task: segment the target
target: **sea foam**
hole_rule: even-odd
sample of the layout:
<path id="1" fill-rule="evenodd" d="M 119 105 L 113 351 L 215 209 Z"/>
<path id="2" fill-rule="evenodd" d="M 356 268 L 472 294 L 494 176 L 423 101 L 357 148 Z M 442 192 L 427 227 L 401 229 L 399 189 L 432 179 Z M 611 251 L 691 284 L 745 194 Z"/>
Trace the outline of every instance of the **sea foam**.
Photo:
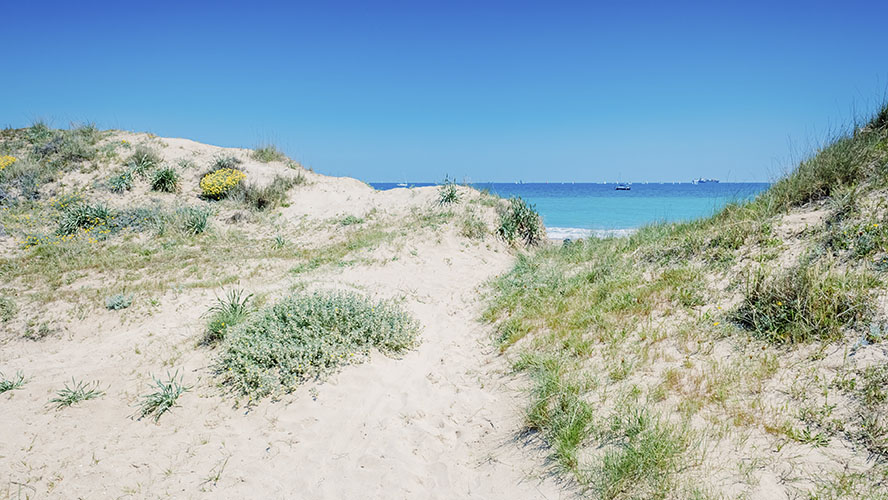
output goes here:
<path id="1" fill-rule="evenodd" d="M 549 239 L 557 240 L 572 239 L 577 239 L 594 237 L 598 238 L 615 237 L 623 237 L 628 236 L 635 232 L 635 229 L 591 229 L 564 227 L 547 227 L 547 235 Z"/>

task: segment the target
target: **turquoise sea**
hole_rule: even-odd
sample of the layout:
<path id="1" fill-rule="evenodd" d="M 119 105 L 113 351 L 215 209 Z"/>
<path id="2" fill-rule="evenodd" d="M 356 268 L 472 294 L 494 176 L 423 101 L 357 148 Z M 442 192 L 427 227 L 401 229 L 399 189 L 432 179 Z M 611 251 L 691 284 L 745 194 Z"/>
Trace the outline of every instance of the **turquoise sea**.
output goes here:
<path id="1" fill-rule="evenodd" d="M 711 215 L 728 202 L 749 199 L 769 187 L 769 183 L 707 183 L 695 184 L 689 183 L 633 183 L 630 190 L 615 190 L 616 184 L 591 183 L 476 183 L 474 187 L 488 190 L 503 197 L 519 196 L 533 204 L 542 216 L 551 238 L 575 238 L 598 235 L 627 233 L 643 225 L 660 221 L 684 221 Z M 374 188 L 382 190 L 398 188 L 396 183 L 370 183 Z M 424 186 L 435 185 L 429 183 L 415 183 L 408 186 Z"/>

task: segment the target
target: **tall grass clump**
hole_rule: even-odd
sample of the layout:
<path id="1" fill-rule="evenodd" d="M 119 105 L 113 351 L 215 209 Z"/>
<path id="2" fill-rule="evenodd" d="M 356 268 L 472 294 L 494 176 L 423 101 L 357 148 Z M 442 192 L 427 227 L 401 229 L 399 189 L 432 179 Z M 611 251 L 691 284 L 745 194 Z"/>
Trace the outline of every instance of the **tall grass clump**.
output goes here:
<path id="1" fill-rule="evenodd" d="M 216 303 L 208 310 L 208 322 L 202 344 L 214 344 L 223 339 L 224 334 L 227 330 L 236 326 L 246 319 L 252 309 L 250 305 L 250 301 L 253 295 L 249 294 L 245 295 L 243 289 L 233 289 L 228 291 L 224 297 L 216 299 Z"/>
<path id="2" fill-rule="evenodd" d="M 508 200 L 507 206 L 499 208 L 500 225 L 497 229 L 497 235 L 507 242 L 513 244 L 519 240 L 530 246 L 539 245 L 545 238 L 545 228 L 539 215 L 536 211 L 534 206 L 522 199 L 513 197 Z"/>
<path id="3" fill-rule="evenodd" d="M 198 235 L 206 232 L 209 227 L 209 219 L 213 212 L 209 208 L 197 206 L 190 207 L 182 207 L 176 210 L 176 217 L 178 218 L 181 229 L 186 233 L 192 235 Z"/>
<path id="4" fill-rule="evenodd" d="M 106 206 L 102 204 L 92 204 L 81 202 L 65 207 L 59 217 L 58 224 L 57 233 L 61 235 L 71 235 L 82 229 L 89 229 L 107 225 L 111 222 L 113 215 L 112 211 Z"/>
<path id="5" fill-rule="evenodd" d="M 238 201 L 255 210 L 264 210 L 272 208 L 282 205 L 286 202 L 288 191 L 293 187 L 304 182 L 304 178 L 302 175 L 292 176 L 286 176 L 276 175 L 270 183 L 264 186 L 253 184 L 241 183 L 231 191 L 228 197 Z"/>
<path id="6" fill-rule="evenodd" d="M 140 418 L 151 417 L 156 423 L 161 416 L 176 406 L 179 397 L 184 393 L 190 390 L 191 387 L 182 385 L 182 376 L 177 377 L 178 372 L 171 374 L 167 373 L 167 381 L 152 376 L 154 383 L 155 391 L 141 397 L 141 401 L 139 407 Z"/>
<path id="7" fill-rule="evenodd" d="M 267 145 L 255 149 L 252 153 L 252 158 L 258 161 L 265 163 L 276 161 L 282 161 L 286 159 L 286 156 L 273 145 Z"/>
<path id="8" fill-rule="evenodd" d="M 415 345 L 419 328 L 418 323 L 408 314 L 391 302 L 375 302 L 354 293 L 344 292 L 317 292 L 290 296 L 250 317 L 245 323 L 225 332 L 217 367 L 223 382 L 235 392 L 256 399 L 269 395 L 294 390 L 303 380 L 324 375 L 339 366 L 359 359 L 373 348 L 387 354 L 399 354 Z"/>
<path id="9" fill-rule="evenodd" d="M 151 189 L 155 191 L 170 193 L 178 191 L 180 182 L 180 174 L 172 167 L 167 166 L 167 167 L 158 168 L 151 175 Z"/>
<path id="10" fill-rule="evenodd" d="M 828 197 L 835 192 L 872 180 L 884 181 L 888 150 L 885 146 L 888 139 L 888 126 L 884 118 L 888 113 L 888 104 L 886 104 L 862 127 L 854 127 L 853 131 L 840 134 L 809 158 L 803 161 L 791 172 L 779 181 L 760 197 L 758 203 L 767 205 L 773 210 L 783 210 Z"/>
<path id="11" fill-rule="evenodd" d="M 790 344 L 812 341 L 829 341 L 841 338 L 843 327 L 850 326 L 864 318 L 868 311 L 869 300 L 868 291 L 875 285 L 869 276 L 857 274 L 840 274 L 816 265 L 795 267 L 782 274 L 771 277 L 762 272 L 756 273 L 748 282 L 744 298 L 730 316 L 733 321 L 752 332 L 758 337 L 776 344 Z"/>
<path id="12" fill-rule="evenodd" d="M 447 176 L 446 175 L 444 180 L 439 187 L 438 192 L 438 201 L 439 205 L 443 205 L 456 204 L 461 200 L 456 182 Z"/>
<path id="13" fill-rule="evenodd" d="M 211 171 L 223 169 L 234 169 L 239 166 L 242 162 L 242 160 L 234 156 L 230 155 L 224 156 L 218 156 L 214 158 L 211 167 Z"/>
<path id="14" fill-rule="evenodd" d="M 602 499 L 665 498 L 664 493 L 675 489 L 674 478 L 688 463 L 686 454 L 692 441 L 687 428 L 670 423 L 653 414 L 650 410 L 632 403 L 624 403 L 611 417 L 609 425 L 602 433 L 603 440 L 608 444 L 600 461 L 590 472 L 589 481 Z"/>
<path id="15" fill-rule="evenodd" d="M 155 150 L 140 144 L 135 149 L 133 153 L 127 161 L 127 165 L 132 173 L 140 176 L 144 178 L 148 178 L 154 170 L 160 167 L 162 160 L 160 156 Z"/>
<path id="16" fill-rule="evenodd" d="M 126 170 L 114 175 L 108 179 L 107 184 L 109 190 L 116 193 L 120 193 L 131 190 L 133 186 L 133 172 Z"/>

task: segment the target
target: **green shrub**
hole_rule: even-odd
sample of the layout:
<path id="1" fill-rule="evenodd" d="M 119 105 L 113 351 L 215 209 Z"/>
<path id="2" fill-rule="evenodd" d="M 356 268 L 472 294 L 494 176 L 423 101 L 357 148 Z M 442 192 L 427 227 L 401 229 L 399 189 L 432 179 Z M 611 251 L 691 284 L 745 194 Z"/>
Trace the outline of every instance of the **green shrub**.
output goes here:
<path id="1" fill-rule="evenodd" d="M 172 167 L 162 167 L 154 171 L 151 178 L 151 190 L 170 193 L 178 191 L 180 180 L 180 176 L 176 170 Z"/>
<path id="2" fill-rule="evenodd" d="M 120 293 L 109 296 L 105 299 L 105 307 L 110 310 L 118 310 L 128 308 L 132 303 L 133 296 Z"/>
<path id="3" fill-rule="evenodd" d="M 286 159 L 286 156 L 273 145 L 269 145 L 261 147 L 254 150 L 252 154 L 252 158 L 258 161 L 266 163 L 273 161 L 282 161 Z"/>
<path id="4" fill-rule="evenodd" d="M 225 331 L 241 323 L 251 313 L 251 308 L 249 304 L 252 294 L 244 295 L 244 291 L 239 289 L 233 289 L 228 292 L 224 298 L 217 298 L 217 303 L 208 310 L 208 321 L 205 335 L 202 341 L 203 344 L 213 344 L 223 339 Z"/>
<path id="5" fill-rule="evenodd" d="M 139 144 L 135 149 L 127 163 L 130 170 L 134 175 L 138 175 L 146 179 L 154 170 L 160 166 L 162 160 L 159 154 L 155 150 Z"/>
<path id="6" fill-rule="evenodd" d="M 355 225 L 365 223 L 364 219 L 353 215 L 347 215 L 337 223 L 340 225 L 343 226 Z"/>
<path id="7" fill-rule="evenodd" d="M 438 204 L 443 205 L 454 204 L 459 202 L 460 198 L 456 182 L 445 175 L 444 180 L 440 186 L 438 191 L 439 195 Z"/>
<path id="8" fill-rule="evenodd" d="M 732 320 L 764 340 L 777 344 L 796 343 L 814 340 L 828 341 L 840 338 L 843 327 L 852 325 L 868 313 L 868 291 L 874 285 L 867 276 L 852 274 L 840 274 L 815 266 L 797 266 L 780 275 L 770 279 L 760 272 L 755 275 L 747 287 L 743 302 L 729 315 Z"/>
<path id="9" fill-rule="evenodd" d="M 368 353 L 371 348 L 376 348 L 386 354 L 401 353 L 415 344 L 419 327 L 417 322 L 393 303 L 385 302 L 373 302 L 357 294 L 345 292 L 318 292 L 290 296 L 250 317 L 248 321 L 226 332 L 217 367 L 224 383 L 237 393 L 248 395 L 251 399 L 294 389 L 304 380 L 323 375 L 341 365 L 357 360 L 356 356 Z"/>
<path id="10" fill-rule="evenodd" d="M 168 381 L 163 381 L 158 378 L 152 376 L 157 390 L 149 394 L 142 396 L 142 400 L 140 404 L 140 418 L 152 416 L 156 423 L 162 415 L 176 406 L 178 398 L 184 393 L 190 390 L 190 387 L 182 385 L 182 377 L 176 378 L 178 372 L 171 375 L 168 373 Z"/>
<path id="11" fill-rule="evenodd" d="M 108 187 L 112 192 L 119 193 L 131 190 L 133 186 L 133 176 L 132 171 L 126 170 L 109 178 L 108 183 Z"/>
<path id="12" fill-rule="evenodd" d="M 276 175 L 270 184 L 260 187 L 255 184 L 251 184 L 241 183 L 231 191 L 229 197 L 241 202 L 251 208 L 257 210 L 264 210 L 277 207 L 285 203 L 287 199 L 287 192 L 294 186 L 304 182 L 304 177 L 300 175 L 295 177 Z"/>
<path id="13" fill-rule="evenodd" d="M 511 244 L 521 239 L 528 247 L 540 244 L 545 239 L 545 229 L 541 219 L 534 206 L 526 203 L 523 199 L 513 197 L 508 200 L 508 206 L 499 208 L 500 224 L 496 232 L 502 239 Z"/>
<path id="14" fill-rule="evenodd" d="M 179 220 L 181 229 L 189 234 L 196 235 L 204 233 L 209 226 L 209 218 L 212 213 L 210 209 L 202 207 L 183 207 L 178 209 L 176 213 Z"/>
<path id="15" fill-rule="evenodd" d="M 94 228 L 102 226 L 106 226 L 111 222 L 113 214 L 109 208 L 101 204 L 90 204 L 81 202 L 65 207 L 59 217 L 57 233 L 60 235 L 71 235 L 82 229 L 88 230 Z"/>

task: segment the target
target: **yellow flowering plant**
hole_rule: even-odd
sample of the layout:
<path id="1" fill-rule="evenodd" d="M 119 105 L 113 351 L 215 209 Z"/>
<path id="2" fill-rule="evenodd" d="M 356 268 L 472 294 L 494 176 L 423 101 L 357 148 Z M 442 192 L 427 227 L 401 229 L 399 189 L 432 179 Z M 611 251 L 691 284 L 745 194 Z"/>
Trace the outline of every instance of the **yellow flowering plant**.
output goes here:
<path id="1" fill-rule="evenodd" d="M 0 175 L 8 167 L 15 163 L 17 161 L 16 157 L 8 155 L 0 156 Z"/>
<path id="2" fill-rule="evenodd" d="M 231 168 L 221 168 L 210 173 L 204 176 L 199 183 L 203 197 L 213 199 L 220 199 L 224 197 L 246 177 L 245 173 L 239 170 Z"/>

